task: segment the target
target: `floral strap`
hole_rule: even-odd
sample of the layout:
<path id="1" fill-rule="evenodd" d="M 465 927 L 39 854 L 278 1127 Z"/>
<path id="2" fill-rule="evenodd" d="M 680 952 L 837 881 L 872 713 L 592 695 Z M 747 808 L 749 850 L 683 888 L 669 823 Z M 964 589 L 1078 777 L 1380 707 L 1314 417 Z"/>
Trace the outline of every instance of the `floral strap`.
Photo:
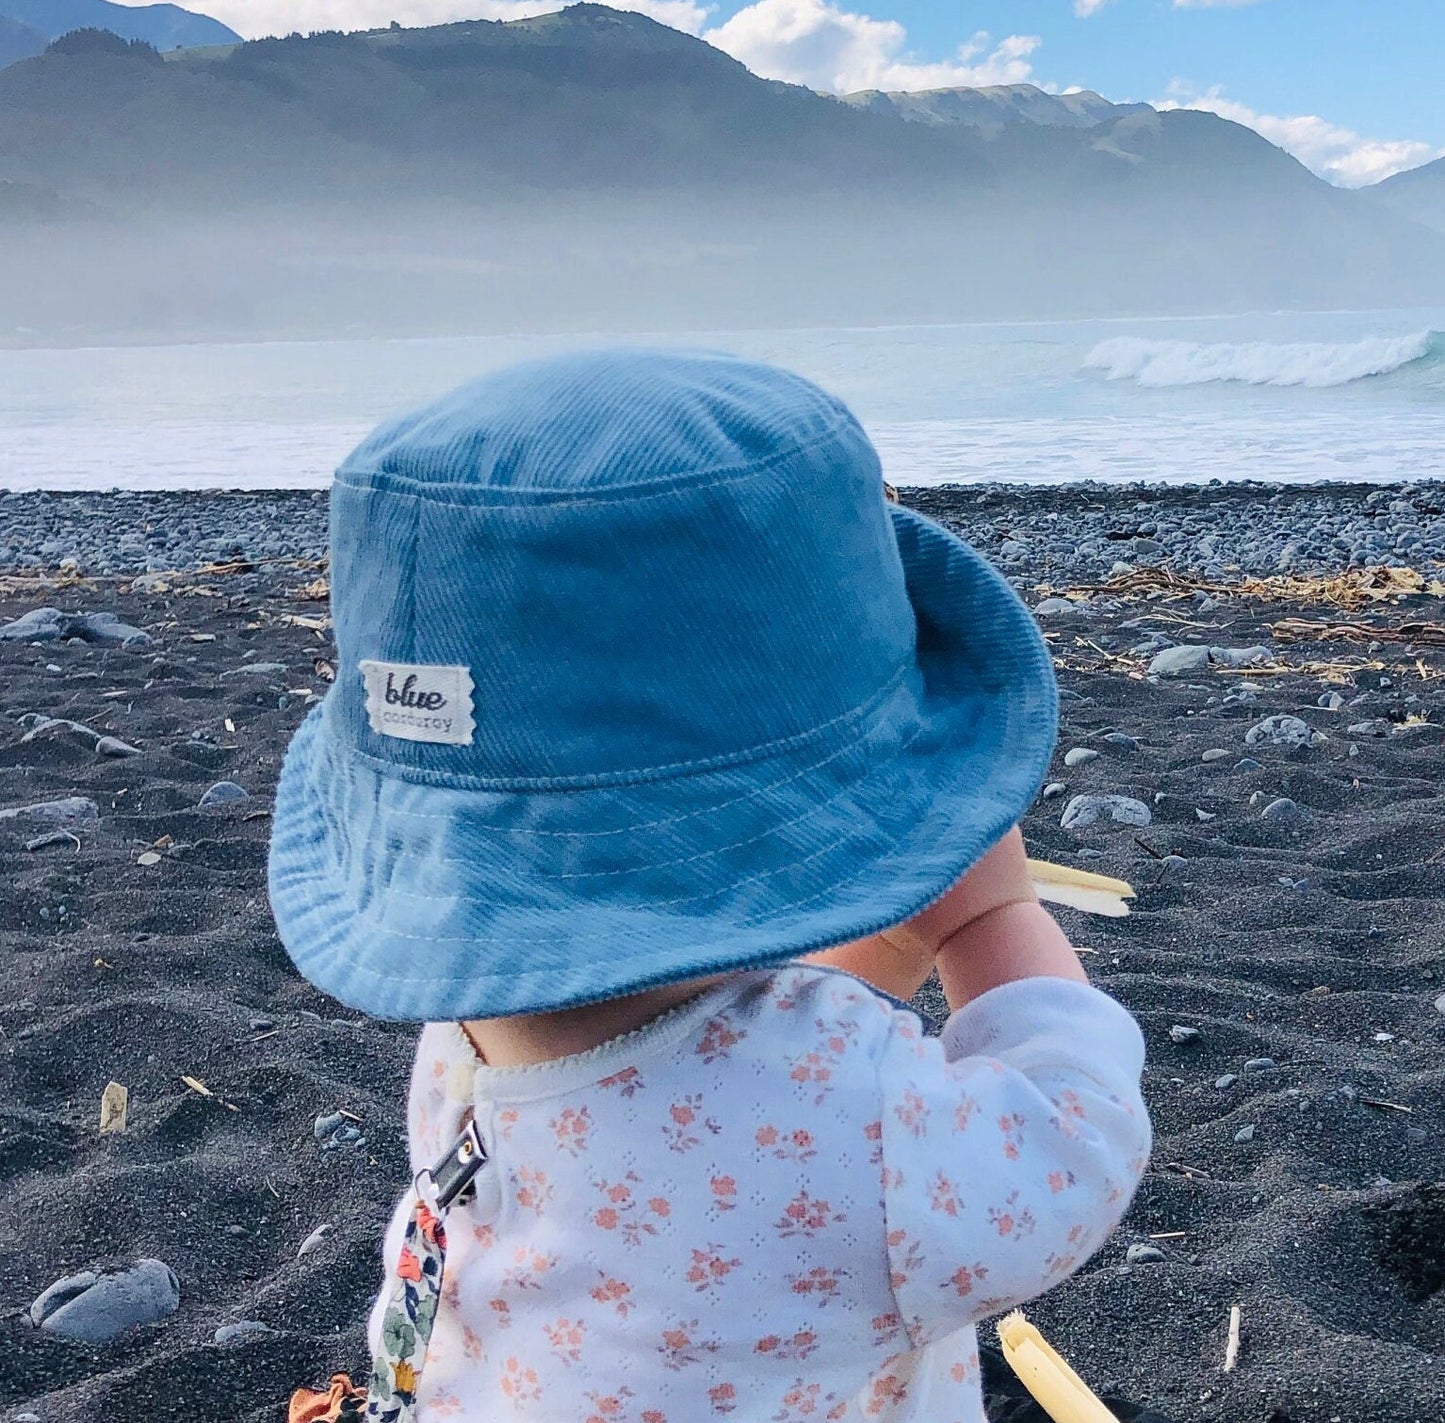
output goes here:
<path id="1" fill-rule="evenodd" d="M 443 1223 L 448 1208 L 472 1188 L 473 1179 L 487 1159 L 475 1122 L 470 1120 L 445 1156 L 431 1170 L 419 1173 L 415 1185 L 417 1199 L 403 1239 L 393 1290 L 384 1313 L 379 1348 L 374 1358 L 364 1417 L 368 1423 L 414 1423 L 418 1385 L 439 1306 L 446 1252 L 446 1235 Z"/>

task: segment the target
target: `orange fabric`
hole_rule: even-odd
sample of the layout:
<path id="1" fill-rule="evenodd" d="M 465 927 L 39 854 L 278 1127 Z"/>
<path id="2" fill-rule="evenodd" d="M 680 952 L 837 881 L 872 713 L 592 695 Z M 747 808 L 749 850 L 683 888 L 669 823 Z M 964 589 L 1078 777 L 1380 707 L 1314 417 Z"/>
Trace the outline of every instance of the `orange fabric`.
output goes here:
<path id="1" fill-rule="evenodd" d="M 339 1417 L 343 1403 L 350 1399 L 365 1399 L 364 1390 L 357 1388 L 346 1374 L 336 1374 L 331 1377 L 329 1389 L 325 1392 L 303 1388 L 295 1391 L 290 1400 L 287 1423 L 329 1423 Z"/>

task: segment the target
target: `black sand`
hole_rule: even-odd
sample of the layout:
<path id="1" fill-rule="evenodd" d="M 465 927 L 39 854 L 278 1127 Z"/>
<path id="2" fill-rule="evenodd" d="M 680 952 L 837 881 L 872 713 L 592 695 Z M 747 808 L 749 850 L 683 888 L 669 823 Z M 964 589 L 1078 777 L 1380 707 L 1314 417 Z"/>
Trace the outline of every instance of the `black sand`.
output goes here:
<path id="1" fill-rule="evenodd" d="M 1049 620 L 1067 699 L 1056 774 L 1068 791 L 1035 807 L 1024 827 L 1035 854 L 1124 876 L 1140 889 L 1136 914 L 1118 922 L 1061 913 L 1097 978 L 1141 1017 L 1151 1050 L 1148 1092 L 1158 1137 L 1154 1163 L 1123 1231 L 1080 1276 L 1029 1312 L 1090 1381 L 1189 1423 L 1437 1423 L 1445 1414 L 1445 822 L 1445 652 L 1427 626 L 1396 640 L 1286 643 L 1269 629 L 1283 617 L 1390 628 L 1445 623 L 1445 599 L 1429 592 L 1361 606 L 1216 595 L 1217 607 L 1135 591 L 1084 620 Z M 326 634 L 289 618 L 318 619 L 325 605 L 290 596 L 314 571 L 274 568 L 128 593 L 125 580 L 57 588 L 0 578 L 0 623 L 37 606 L 113 611 L 155 637 L 146 650 L 0 643 L 0 809 L 71 794 L 94 798 L 100 814 L 68 839 L 28 849 L 50 826 L 0 819 L 0 1419 L 275 1421 L 291 1387 L 361 1363 L 361 1321 L 375 1288 L 381 1226 L 406 1177 L 401 1114 L 412 1031 L 362 1022 L 298 980 L 273 934 L 264 895 L 265 816 L 280 756 L 310 693 L 322 693 Z M 19 1317 L 55 1278 L 106 1259 L 163 1258 L 181 1279 L 182 1306 L 170 1319 L 98 1349 L 49 1338 Z M 1134 647 L 1154 628 L 1184 642 L 1274 648 L 1271 667 L 1150 682 Z M 1153 824 L 1063 832 L 1060 812 L 1075 793 L 1125 793 L 1150 805 Z M 1273 713 L 1296 714 L 1329 738 L 1312 748 L 1245 747 L 1246 730 Z M 28 712 L 71 719 L 134 744 L 138 757 L 99 757 L 84 734 L 51 727 L 26 740 Z M 321 1151 L 312 1121 L 338 1109 L 355 1114 L 367 1138 L 360 1150 Z M 122 1137 L 97 1134 L 100 1093 L 112 1077 L 130 1088 L 130 1125 Z M 218 1325 L 257 1319 L 281 1332 L 225 1349 L 211 1344 Z M 206 787 L 228 778 L 251 797 L 216 810 L 195 808 Z M 1239 1367 L 1221 1372 L 1230 1305 L 1243 1306 Z M 1155 1235 L 1164 1260 L 1125 1266 L 1125 1249 Z M 1266 820 L 1263 805 L 1287 796 L 1298 816 Z M 1064 771 L 1070 747 L 1099 749 L 1099 759 Z M 299 1262 L 296 1249 L 323 1222 L 333 1229 Z M 1139 738 L 1137 752 L 1103 739 L 1114 730 Z M 286 670 L 244 673 L 247 659 Z M 1200 1032 L 1176 1044 L 1171 1026 Z"/>

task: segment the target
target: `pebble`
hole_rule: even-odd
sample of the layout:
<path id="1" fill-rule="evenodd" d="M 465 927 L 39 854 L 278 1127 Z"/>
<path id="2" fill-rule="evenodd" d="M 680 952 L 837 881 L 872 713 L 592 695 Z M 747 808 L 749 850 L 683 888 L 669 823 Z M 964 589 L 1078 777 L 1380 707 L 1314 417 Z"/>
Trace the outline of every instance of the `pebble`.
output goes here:
<path id="1" fill-rule="evenodd" d="M 1214 1085 L 1216 1089 L 1222 1090 L 1226 1090 L 1234 1085 L 1238 1079 L 1236 1075 L 1231 1073 L 1225 1073 L 1215 1079 Z"/>
<path id="2" fill-rule="evenodd" d="M 1239 760 L 1235 765 L 1234 770 L 1240 773 L 1250 773 L 1264 769 L 1263 764 L 1252 758 L 1245 757 Z"/>
<path id="3" fill-rule="evenodd" d="M 1248 1059 L 1243 1066 L 1243 1070 L 1246 1074 L 1270 1072 L 1277 1070 L 1278 1065 L 1274 1059 L 1267 1057 Z"/>
<path id="4" fill-rule="evenodd" d="M 248 1029 L 253 1032 L 265 1032 L 274 1029 L 275 1025 L 274 1020 L 264 1016 L 252 1016 L 248 1023 Z"/>
<path id="5" fill-rule="evenodd" d="M 1148 666 L 1148 675 L 1168 678 L 1182 676 L 1201 670 L 1210 664 L 1210 655 L 1208 647 L 1187 645 L 1164 649 L 1155 655 Z"/>
<path id="6" fill-rule="evenodd" d="M 1141 743 L 1137 738 L 1121 732 L 1109 732 L 1104 735 L 1103 740 L 1111 746 L 1126 754 L 1137 754 L 1141 748 Z"/>
<path id="7" fill-rule="evenodd" d="M 1042 797 L 1045 801 L 1055 799 L 1063 795 L 1067 789 L 1067 783 L 1055 781 L 1048 784 L 1043 788 Z"/>
<path id="8" fill-rule="evenodd" d="M 41 607 L 30 611 L 18 618 L 0 627 L 0 642 L 58 642 L 76 639 L 103 645 L 136 648 L 150 645 L 153 639 L 141 629 L 122 622 L 111 612 L 67 613 L 52 607 Z"/>
<path id="9" fill-rule="evenodd" d="M 1208 823 L 1214 821 L 1217 817 L 1216 813 L 1208 812 L 1201 808 L 1196 807 L 1195 812 L 1197 820 L 1201 823 Z"/>
<path id="10" fill-rule="evenodd" d="M 1269 802 L 1264 808 L 1262 814 L 1264 819 L 1271 820 L 1285 820 L 1298 818 L 1302 813 L 1301 809 L 1297 803 L 1288 797 L 1282 797 Z"/>
<path id="11" fill-rule="evenodd" d="M 1164 1262 L 1167 1258 L 1164 1252 L 1155 1245 L 1143 1243 L 1133 1243 L 1126 1250 L 1126 1263 L 1133 1265 L 1157 1263 Z"/>
<path id="12" fill-rule="evenodd" d="M 1087 828 L 1105 819 L 1124 825 L 1142 828 L 1151 825 L 1152 813 L 1147 805 L 1136 799 L 1120 795 L 1081 795 L 1073 797 L 1065 808 L 1060 822 L 1063 829 L 1076 831 Z"/>
<path id="13" fill-rule="evenodd" d="M 173 1314 L 180 1304 L 179 1284 L 173 1271 L 159 1259 L 142 1259 L 130 1266 L 113 1272 L 84 1271 L 58 1280 L 33 1301 L 28 1311 L 32 1323 L 48 1333 L 93 1344 L 104 1344 L 135 1327 L 159 1322 Z"/>
<path id="14" fill-rule="evenodd" d="M 1234 1138 L 1235 1143 L 1240 1144 L 1244 1144 L 1253 1141 L 1256 1129 L 1255 1124 L 1252 1123 L 1245 1126 L 1235 1133 Z"/>
<path id="15" fill-rule="evenodd" d="M 303 1258 L 320 1246 L 333 1228 L 329 1223 L 320 1225 L 308 1235 L 298 1248 L 297 1253 L 297 1259 Z"/>
<path id="16" fill-rule="evenodd" d="M 1213 763 L 1225 759 L 1231 754 L 1227 749 L 1219 748 L 1213 748 L 1203 751 L 1201 759 L 1204 763 Z"/>
<path id="17" fill-rule="evenodd" d="M 1442 1014 L 1445 1014 L 1445 994 L 1442 994 L 1435 999 L 1434 1004 L 1436 1010 Z"/>
<path id="18" fill-rule="evenodd" d="M 248 1342 L 254 1339 L 277 1336 L 280 1332 L 258 1320 L 244 1320 L 217 1328 L 213 1337 L 213 1344 L 222 1347 L 231 1347 Z"/>
<path id="19" fill-rule="evenodd" d="M 1064 765 L 1069 768 L 1075 768 L 1089 763 L 1099 758 L 1100 752 L 1089 748 L 1076 747 L 1069 750 L 1064 757 Z"/>
<path id="20" fill-rule="evenodd" d="M 1182 1045 L 1196 1041 L 1201 1037 L 1201 1030 L 1196 1027 L 1174 1024 L 1169 1029 L 1169 1036 L 1175 1044 Z"/>
<path id="21" fill-rule="evenodd" d="M 1255 724 L 1245 733 L 1245 744 L 1252 746 L 1264 744 L 1294 747 L 1317 745 L 1325 738 L 1299 718 L 1291 715 L 1272 715 Z"/>
<path id="22" fill-rule="evenodd" d="M 208 808 L 238 802 L 249 798 L 248 792 L 234 781 L 224 780 L 211 785 L 201 797 L 198 803 L 199 808 Z"/>
<path id="23" fill-rule="evenodd" d="M 347 1119 L 340 1113 L 317 1115 L 313 1128 L 314 1137 L 317 1142 L 323 1142 L 332 1137 L 346 1124 Z"/>
<path id="24" fill-rule="evenodd" d="M 1332 691 L 1323 694 L 1318 698 L 1317 705 L 1323 709 L 1333 711 L 1339 710 L 1344 704 L 1344 699 L 1340 693 Z"/>
<path id="25" fill-rule="evenodd" d="M 99 820 L 99 807 L 95 801 L 86 797 L 67 797 L 54 800 L 0 810 L 0 820 L 25 818 L 54 823 Z"/>
<path id="26" fill-rule="evenodd" d="M 257 661 L 248 663 L 221 673 L 221 678 L 231 678 L 240 676 L 261 675 L 271 676 L 283 673 L 288 669 L 285 663 Z"/>
<path id="27" fill-rule="evenodd" d="M 124 758 L 142 754 L 139 749 L 114 736 L 106 735 L 98 738 L 95 748 L 98 755 L 116 758 Z"/>

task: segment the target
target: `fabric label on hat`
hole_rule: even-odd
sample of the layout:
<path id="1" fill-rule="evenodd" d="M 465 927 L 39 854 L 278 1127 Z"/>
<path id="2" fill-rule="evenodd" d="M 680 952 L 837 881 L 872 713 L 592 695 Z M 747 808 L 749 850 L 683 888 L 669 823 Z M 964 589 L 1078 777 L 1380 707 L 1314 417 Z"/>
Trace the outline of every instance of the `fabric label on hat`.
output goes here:
<path id="1" fill-rule="evenodd" d="M 452 745 L 472 744 L 474 724 L 472 701 L 473 683 L 469 668 L 460 665 L 403 664 L 363 660 L 359 664 L 366 690 L 366 702 L 370 726 L 377 733 L 402 739 Z"/>

